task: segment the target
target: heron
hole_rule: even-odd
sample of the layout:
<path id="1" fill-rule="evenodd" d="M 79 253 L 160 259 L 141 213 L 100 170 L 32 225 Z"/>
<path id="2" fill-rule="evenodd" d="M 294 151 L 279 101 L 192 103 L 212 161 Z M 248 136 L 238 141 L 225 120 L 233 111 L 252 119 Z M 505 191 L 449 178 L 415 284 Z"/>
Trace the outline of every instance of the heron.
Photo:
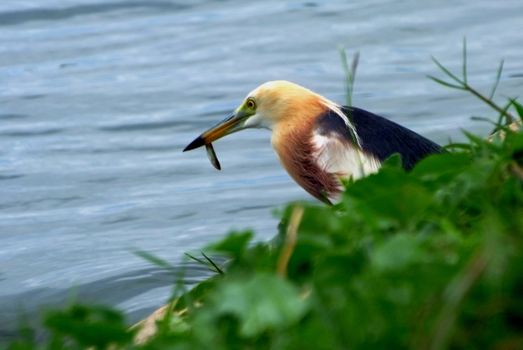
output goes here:
<path id="1" fill-rule="evenodd" d="M 441 147 L 437 144 L 413 131 L 390 120 L 359 108 L 341 105 L 302 86 L 288 81 L 279 80 L 264 83 L 249 93 L 231 115 L 193 140 L 183 151 L 188 151 L 205 145 L 216 160 L 214 164 L 219 166 L 212 146 L 212 142 L 230 134 L 249 128 L 265 128 L 272 132 L 271 143 L 281 163 L 290 176 L 311 195 L 324 202 L 330 204 L 339 199 L 345 179 L 358 179 L 377 172 L 385 160 L 397 152 L 401 157 L 403 166 L 407 171 L 428 155 L 441 152 Z"/>

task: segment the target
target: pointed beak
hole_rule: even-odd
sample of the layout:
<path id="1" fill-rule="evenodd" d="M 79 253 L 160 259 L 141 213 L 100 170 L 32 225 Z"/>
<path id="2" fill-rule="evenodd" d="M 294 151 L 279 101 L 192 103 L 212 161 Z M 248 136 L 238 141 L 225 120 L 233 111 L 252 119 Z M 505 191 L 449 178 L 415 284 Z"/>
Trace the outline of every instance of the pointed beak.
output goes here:
<path id="1" fill-rule="evenodd" d="M 183 151 L 184 152 L 212 143 L 214 141 L 227 135 L 240 130 L 243 129 L 243 122 L 245 118 L 241 115 L 235 113 L 230 116 L 213 127 L 204 132 L 190 143 Z"/>

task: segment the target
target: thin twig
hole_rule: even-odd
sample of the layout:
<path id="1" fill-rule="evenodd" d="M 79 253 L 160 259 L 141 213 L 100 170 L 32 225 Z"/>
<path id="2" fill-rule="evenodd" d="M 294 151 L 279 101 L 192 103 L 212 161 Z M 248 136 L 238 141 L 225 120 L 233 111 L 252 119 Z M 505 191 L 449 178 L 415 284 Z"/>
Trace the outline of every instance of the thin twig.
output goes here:
<path id="1" fill-rule="evenodd" d="M 513 123 L 512 122 L 516 119 L 507 111 L 505 111 L 491 100 L 480 93 L 469 85 L 465 84 L 464 86 L 466 90 L 484 102 L 492 108 L 498 112 L 506 116 L 507 120 L 507 124 Z"/>
<path id="2" fill-rule="evenodd" d="M 302 218 L 303 217 L 304 209 L 302 206 L 295 206 L 292 212 L 287 229 L 285 242 L 278 260 L 277 269 L 277 274 L 282 277 L 285 277 L 287 273 L 287 267 L 295 247 L 297 239 L 297 231 Z"/>
<path id="3" fill-rule="evenodd" d="M 519 178 L 521 180 L 523 180 L 523 168 L 515 162 L 513 162 L 510 167 L 511 170 L 513 174 Z"/>

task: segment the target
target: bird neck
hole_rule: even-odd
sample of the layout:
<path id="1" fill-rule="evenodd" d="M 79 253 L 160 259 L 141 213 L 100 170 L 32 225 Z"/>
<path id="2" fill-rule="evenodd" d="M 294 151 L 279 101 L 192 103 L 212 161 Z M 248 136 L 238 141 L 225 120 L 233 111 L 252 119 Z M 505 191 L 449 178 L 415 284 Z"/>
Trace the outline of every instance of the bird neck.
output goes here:
<path id="1" fill-rule="evenodd" d="M 313 132 L 315 128 L 317 119 L 328 111 L 329 107 L 321 100 L 317 98 L 316 103 L 307 105 L 308 108 L 299 107 L 289 111 L 287 117 L 283 120 L 275 124 L 272 130 L 272 145 L 278 156 L 281 163 L 292 178 L 302 187 L 313 196 L 330 204 L 328 197 L 340 192 L 340 184 L 336 177 L 320 168 L 314 158 Z"/>

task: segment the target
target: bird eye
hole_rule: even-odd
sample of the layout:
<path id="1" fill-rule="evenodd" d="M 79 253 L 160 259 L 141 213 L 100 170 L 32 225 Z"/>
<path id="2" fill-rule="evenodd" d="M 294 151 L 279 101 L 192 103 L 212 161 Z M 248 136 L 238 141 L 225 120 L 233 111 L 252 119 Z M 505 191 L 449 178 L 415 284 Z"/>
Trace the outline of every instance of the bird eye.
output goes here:
<path id="1" fill-rule="evenodd" d="M 246 107 L 253 110 L 256 108 L 256 104 L 254 100 L 252 99 L 248 99 L 246 102 Z"/>

